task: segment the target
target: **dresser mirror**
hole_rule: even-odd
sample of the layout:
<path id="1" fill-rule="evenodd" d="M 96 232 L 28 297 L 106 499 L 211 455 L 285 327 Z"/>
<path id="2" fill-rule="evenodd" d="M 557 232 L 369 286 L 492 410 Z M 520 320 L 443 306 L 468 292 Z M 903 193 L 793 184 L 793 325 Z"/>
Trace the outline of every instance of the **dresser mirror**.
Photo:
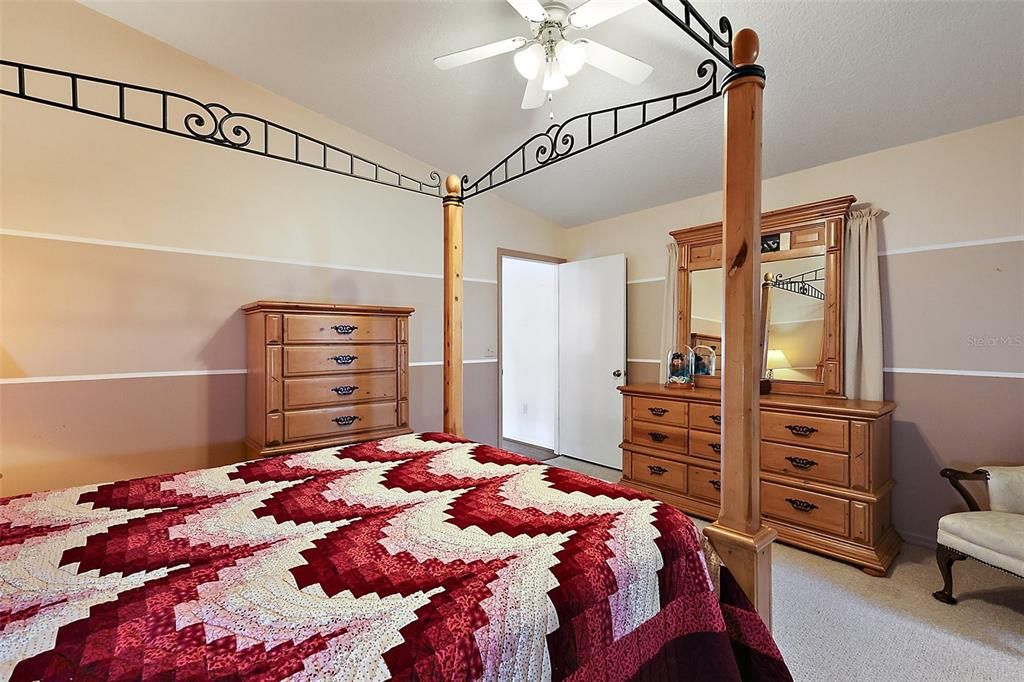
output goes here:
<path id="1" fill-rule="evenodd" d="M 766 213 L 762 216 L 761 272 L 761 344 L 762 376 L 772 380 L 772 393 L 841 395 L 843 390 L 842 333 L 842 241 L 846 214 L 855 197 L 848 196 Z M 679 247 L 679 341 L 706 356 L 713 350 L 717 362 L 701 364 L 715 372 L 694 377 L 698 386 L 717 387 L 725 367 L 725 351 L 722 341 L 723 285 L 721 257 L 722 247 L 721 222 L 671 232 Z"/>

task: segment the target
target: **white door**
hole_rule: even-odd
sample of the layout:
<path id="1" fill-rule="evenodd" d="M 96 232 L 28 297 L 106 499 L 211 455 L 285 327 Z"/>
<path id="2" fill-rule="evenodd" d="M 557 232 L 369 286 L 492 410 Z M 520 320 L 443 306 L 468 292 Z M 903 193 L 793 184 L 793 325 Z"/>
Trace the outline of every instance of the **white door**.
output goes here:
<path id="1" fill-rule="evenodd" d="M 623 254 L 559 264 L 559 375 L 558 448 L 560 454 L 621 470 L 621 455 L 618 446 L 622 439 L 622 399 L 616 387 L 624 383 L 626 334 L 626 260 Z"/>

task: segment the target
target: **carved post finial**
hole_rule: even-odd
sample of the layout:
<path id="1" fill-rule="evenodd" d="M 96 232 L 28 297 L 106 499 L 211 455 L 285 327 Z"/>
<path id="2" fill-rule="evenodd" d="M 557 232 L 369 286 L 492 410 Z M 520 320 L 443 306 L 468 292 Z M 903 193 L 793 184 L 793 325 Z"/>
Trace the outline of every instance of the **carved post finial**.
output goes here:
<path id="1" fill-rule="evenodd" d="M 755 63 L 759 55 L 759 38 L 756 32 L 749 28 L 743 28 L 734 36 L 732 44 L 733 54 L 733 63 L 737 66 L 751 65 Z"/>
<path id="2" fill-rule="evenodd" d="M 447 194 L 456 196 L 461 194 L 462 187 L 461 186 L 461 178 L 457 175 L 451 174 L 453 175 L 448 175 L 445 181 L 445 187 Z"/>

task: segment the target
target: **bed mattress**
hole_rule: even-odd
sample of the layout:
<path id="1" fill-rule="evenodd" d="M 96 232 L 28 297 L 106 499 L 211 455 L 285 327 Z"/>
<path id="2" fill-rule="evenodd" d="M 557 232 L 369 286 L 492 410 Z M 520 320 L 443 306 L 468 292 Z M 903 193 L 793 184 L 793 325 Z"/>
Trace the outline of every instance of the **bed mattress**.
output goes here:
<path id="1" fill-rule="evenodd" d="M 723 568 L 719 576 L 696 528 L 684 514 L 643 494 L 490 447 L 434 432 L 264 459 L 231 466 L 0 499 L 0 679 L 216 679 L 463 680 L 790 679 L 768 630 Z"/>

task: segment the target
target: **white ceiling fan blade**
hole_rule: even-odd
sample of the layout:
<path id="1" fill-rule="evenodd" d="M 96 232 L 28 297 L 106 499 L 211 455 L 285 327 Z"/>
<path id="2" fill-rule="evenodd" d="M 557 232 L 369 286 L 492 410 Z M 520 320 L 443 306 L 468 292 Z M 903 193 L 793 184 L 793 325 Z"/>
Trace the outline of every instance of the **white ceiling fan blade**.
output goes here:
<path id="1" fill-rule="evenodd" d="M 538 0 L 507 0 L 512 7 L 525 19 L 532 22 L 538 23 L 542 22 L 548 18 L 547 12 Z"/>
<path id="2" fill-rule="evenodd" d="M 446 70 L 510 52 L 523 47 L 528 42 L 526 38 L 520 37 L 515 37 L 456 52 L 435 58 L 434 63 L 440 70 Z"/>
<path id="3" fill-rule="evenodd" d="M 587 39 L 580 39 L 577 43 L 584 45 L 586 52 L 586 62 L 591 65 L 631 84 L 637 85 L 644 81 L 653 71 L 653 67 L 641 61 L 613 49 Z"/>
<path id="4" fill-rule="evenodd" d="M 532 79 L 528 80 L 522 101 L 521 108 L 526 110 L 539 108 L 543 105 L 546 98 L 546 93 L 543 88 L 544 76 L 543 71 Z"/>
<path id="5" fill-rule="evenodd" d="M 582 29 L 590 28 L 643 4 L 644 0 L 590 0 L 569 13 L 568 22 L 573 28 Z"/>

